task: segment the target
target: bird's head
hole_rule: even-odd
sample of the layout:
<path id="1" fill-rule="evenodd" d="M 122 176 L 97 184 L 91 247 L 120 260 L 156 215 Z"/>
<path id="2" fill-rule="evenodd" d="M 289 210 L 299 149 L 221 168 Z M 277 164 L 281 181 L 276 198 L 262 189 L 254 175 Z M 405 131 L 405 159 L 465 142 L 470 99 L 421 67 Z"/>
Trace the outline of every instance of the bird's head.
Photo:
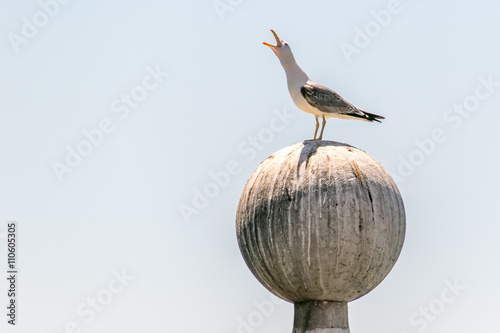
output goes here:
<path id="1" fill-rule="evenodd" d="M 275 31 L 271 30 L 274 36 L 276 41 L 276 45 L 273 45 L 266 42 L 263 42 L 263 44 L 269 47 L 270 47 L 280 60 L 282 62 L 290 60 L 293 60 L 293 55 L 291 51 L 291 49 L 287 42 L 279 38 Z"/>

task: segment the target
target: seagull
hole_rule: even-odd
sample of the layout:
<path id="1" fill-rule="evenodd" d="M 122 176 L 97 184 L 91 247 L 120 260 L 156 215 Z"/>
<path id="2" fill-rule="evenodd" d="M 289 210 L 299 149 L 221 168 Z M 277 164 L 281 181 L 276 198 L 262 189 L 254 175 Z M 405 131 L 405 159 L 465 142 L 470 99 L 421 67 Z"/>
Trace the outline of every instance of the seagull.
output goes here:
<path id="1" fill-rule="evenodd" d="M 326 118 L 334 117 L 344 119 L 355 119 L 373 122 L 373 121 L 380 122 L 379 119 L 385 119 L 385 117 L 363 111 L 355 107 L 344 99 L 334 91 L 327 87 L 310 80 L 308 76 L 297 63 L 287 42 L 279 38 L 275 31 L 271 30 L 276 40 L 277 45 L 273 45 L 263 41 L 263 44 L 271 48 L 278 58 L 286 73 L 288 89 L 293 101 L 299 109 L 314 115 L 316 120 L 316 127 L 313 140 L 322 140 L 323 133 L 326 123 Z M 320 134 L 316 139 L 319 126 L 319 118 L 322 118 L 322 126 Z"/>

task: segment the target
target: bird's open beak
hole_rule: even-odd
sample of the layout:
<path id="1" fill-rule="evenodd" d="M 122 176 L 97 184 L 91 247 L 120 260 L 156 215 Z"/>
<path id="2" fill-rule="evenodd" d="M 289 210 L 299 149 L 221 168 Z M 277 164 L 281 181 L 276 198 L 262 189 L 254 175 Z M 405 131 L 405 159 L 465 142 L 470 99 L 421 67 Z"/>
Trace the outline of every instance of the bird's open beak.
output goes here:
<path id="1" fill-rule="evenodd" d="M 266 42 L 263 42 L 263 44 L 272 48 L 273 50 L 276 47 L 280 47 L 282 46 L 281 42 L 279 38 L 275 32 L 276 31 L 271 30 L 271 31 L 273 34 L 276 40 L 277 45 L 275 46 Z"/>

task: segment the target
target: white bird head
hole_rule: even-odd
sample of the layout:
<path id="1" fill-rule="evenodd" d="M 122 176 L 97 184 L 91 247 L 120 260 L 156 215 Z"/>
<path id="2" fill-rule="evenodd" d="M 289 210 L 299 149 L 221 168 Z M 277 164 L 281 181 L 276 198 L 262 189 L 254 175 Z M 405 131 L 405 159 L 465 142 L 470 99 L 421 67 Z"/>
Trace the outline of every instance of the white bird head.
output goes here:
<path id="1" fill-rule="evenodd" d="M 276 55 L 278 57 L 282 64 L 287 63 L 291 61 L 295 61 L 290 47 L 287 42 L 279 38 L 275 31 L 271 30 L 276 40 L 277 45 L 273 45 L 266 42 L 263 42 L 263 44 L 271 48 Z"/>

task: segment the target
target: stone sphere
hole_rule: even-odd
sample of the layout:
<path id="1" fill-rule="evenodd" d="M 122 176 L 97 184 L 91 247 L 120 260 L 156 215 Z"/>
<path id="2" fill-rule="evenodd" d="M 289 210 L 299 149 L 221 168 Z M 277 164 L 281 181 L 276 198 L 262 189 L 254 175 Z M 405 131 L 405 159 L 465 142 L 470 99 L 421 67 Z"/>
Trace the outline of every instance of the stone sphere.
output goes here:
<path id="1" fill-rule="evenodd" d="M 254 172 L 245 186 L 239 202 L 236 220 L 237 237 L 242 254 L 250 270 L 263 285 L 277 296 L 291 302 L 318 301 L 348 302 L 358 298 L 369 292 L 383 280 L 396 262 L 403 244 L 405 232 L 405 214 L 402 198 L 391 176 L 374 158 L 362 151 L 346 144 L 329 141 L 306 141 L 282 149 L 263 161 Z"/>

